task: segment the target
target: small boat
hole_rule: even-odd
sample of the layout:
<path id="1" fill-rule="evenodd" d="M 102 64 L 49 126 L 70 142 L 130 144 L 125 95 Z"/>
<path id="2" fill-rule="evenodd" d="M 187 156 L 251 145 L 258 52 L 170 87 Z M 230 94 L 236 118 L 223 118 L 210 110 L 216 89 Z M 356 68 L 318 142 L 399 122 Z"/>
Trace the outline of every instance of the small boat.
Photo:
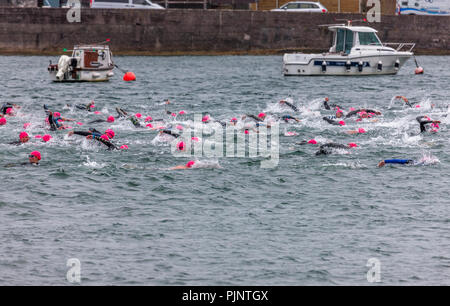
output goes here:
<path id="1" fill-rule="evenodd" d="M 108 81 L 114 74 L 114 64 L 112 60 L 112 54 L 108 45 L 95 44 L 97 45 L 77 45 L 73 48 L 71 57 L 64 55 L 61 56 L 57 64 L 52 64 L 51 61 L 48 67 L 48 71 L 52 80 L 56 82 L 70 82 L 87 81 L 91 82 Z"/>
<path id="2" fill-rule="evenodd" d="M 408 59 L 414 55 L 412 51 L 416 44 L 412 43 L 382 43 L 376 34 L 376 30 L 366 26 L 352 26 L 350 20 L 347 25 L 343 24 L 335 25 L 326 25 L 334 34 L 333 44 L 327 53 L 317 54 L 306 54 L 300 53 L 284 54 L 283 59 L 283 75 L 288 76 L 347 75 L 391 75 L 396 74 Z"/>

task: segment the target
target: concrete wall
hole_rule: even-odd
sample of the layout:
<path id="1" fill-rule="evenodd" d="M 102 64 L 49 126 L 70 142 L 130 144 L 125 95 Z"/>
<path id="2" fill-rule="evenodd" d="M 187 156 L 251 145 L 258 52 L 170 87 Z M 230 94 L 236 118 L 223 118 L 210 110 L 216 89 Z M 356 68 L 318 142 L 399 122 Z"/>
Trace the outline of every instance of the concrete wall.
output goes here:
<path id="1" fill-rule="evenodd" d="M 121 10 L 81 9 L 81 23 L 69 23 L 66 19 L 67 9 L 51 8 L 11 8 L 1 7 L 0 12 L 0 53 L 27 54 L 60 54 L 63 48 L 71 48 L 74 44 L 100 42 L 110 37 L 110 44 L 114 54 L 259 54 L 281 53 L 287 50 L 318 51 L 328 50 L 330 43 L 330 35 L 326 29 L 317 25 L 337 23 L 335 19 L 361 19 L 361 15 L 353 14 L 319 14 L 249 11 L 185 10 Z M 417 42 L 416 52 L 423 54 L 450 54 L 450 17 L 420 16 L 382 16 L 382 23 L 370 24 L 380 31 L 379 35 L 384 42 Z"/>

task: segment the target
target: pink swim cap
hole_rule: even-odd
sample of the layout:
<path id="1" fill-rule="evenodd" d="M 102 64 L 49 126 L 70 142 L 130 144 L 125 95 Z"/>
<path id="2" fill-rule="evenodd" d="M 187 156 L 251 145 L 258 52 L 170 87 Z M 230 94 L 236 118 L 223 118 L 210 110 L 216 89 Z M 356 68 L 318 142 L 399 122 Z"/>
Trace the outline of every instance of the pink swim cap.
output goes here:
<path id="1" fill-rule="evenodd" d="M 245 134 L 249 134 L 249 131 L 247 130 L 244 131 Z"/>
<path id="2" fill-rule="evenodd" d="M 358 133 L 366 133 L 365 129 L 361 128 L 359 128 L 358 131 Z"/>
<path id="3" fill-rule="evenodd" d="M 231 118 L 230 122 L 237 122 L 237 118 L 233 117 L 234 118 Z"/>
<path id="4" fill-rule="evenodd" d="M 128 149 L 128 146 L 127 145 L 123 145 L 119 148 L 124 150 Z"/>
<path id="5" fill-rule="evenodd" d="M 109 137 L 105 134 L 103 134 L 103 136 L 102 134 L 100 138 L 105 140 L 109 140 Z"/>
<path id="6" fill-rule="evenodd" d="M 138 113 L 137 113 L 134 115 L 138 118 L 141 118 L 142 116 L 142 114 Z"/>
<path id="7" fill-rule="evenodd" d="M 113 130 L 109 129 L 108 128 L 105 132 L 105 134 L 107 134 L 111 139 L 114 138 L 115 134 L 115 132 Z"/>
<path id="8" fill-rule="evenodd" d="M 191 168 L 195 163 L 195 161 L 191 161 L 193 160 L 189 161 L 186 165 L 187 168 Z"/>
<path id="9" fill-rule="evenodd" d="M 153 121 L 152 117 L 150 116 L 149 116 L 145 118 L 145 122 L 152 121 Z"/>
<path id="10" fill-rule="evenodd" d="M 49 122 L 49 120 L 47 116 L 45 119 L 45 120 L 48 124 Z"/>
<path id="11" fill-rule="evenodd" d="M 417 108 L 418 108 L 422 107 L 419 105 L 414 106 Z"/>
<path id="12" fill-rule="evenodd" d="M 7 108 L 6 110 L 6 114 L 8 114 L 12 113 L 13 109 L 11 108 Z"/>
<path id="13" fill-rule="evenodd" d="M 179 130 L 183 130 L 185 128 L 183 126 L 179 125 L 178 125 L 175 127 Z"/>
<path id="14" fill-rule="evenodd" d="M 81 126 L 82 125 L 84 124 L 80 122 L 77 122 L 77 124 Z"/>
<path id="15" fill-rule="evenodd" d="M 314 139 L 312 139 L 307 142 L 310 144 L 317 144 L 317 141 Z"/>
<path id="16" fill-rule="evenodd" d="M 42 138 L 44 142 L 47 142 L 52 138 L 51 135 L 47 134 L 42 137 Z"/>
<path id="17" fill-rule="evenodd" d="M 358 147 L 356 143 L 350 143 L 347 145 L 351 148 Z"/>
<path id="18" fill-rule="evenodd" d="M 363 119 L 359 118 L 355 120 L 358 122 L 359 121 L 363 121 L 361 120 Z"/>
<path id="19" fill-rule="evenodd" d="M 202 122 L 208 122 L 210 119 L 211 118 L 207 115 L 206 115 L 202 118 Z"/>
<path id="20" fill-rule="evenodd" d="M 259 113 L 258 116 L 260 118 L 265 118 L 266 116 L 266 114 L 264 113 Z"/>
<path id="21" fill-rule="evenodd" d="M 346 125 L 345 124 L 345 122 L 343 121 L 339 121 L 339 124 L 342 126 Z"/>
<path id="22" fill-rule="evenodd" d="M 94 114 L 98 114 L 97 115 L 102 113 L 99 111 L 95 111 Z"/>
<path id="23" fill-rule="evenodd" d="M 337 108 L 336 114 L 339 113 L 343 113 L 343 111 L 341 109 Z"/>
<path id="24" fill-rule="evenodd" d="M 179 115 L 183 115 L 186 114 L 185 111 L 183 111 L 183 110 L 179 112 Z"/>
<path id="25" fill-rule="evenodd" d="M 146 127 L 153 128 L 153 125 L 150 123 L 146 125 Z"/>
<path id="26" fill-rule="evenodd" d="M 177 149 L 181 151 L 184 150 L 185 144 L 183 141 L 179 142 L 177 145 Z"/>
<path id="27" fill-rule="evenodd" d="M 172 117 L 176 117 L 176 113 L 172 113 L 171 115 Z"/>
<path id="28" fill-rule="evenodd" d="M 30 123 L 24 123 L 23 128 L 26 129 L 32 124 Z"/>
<path id="29" fill-rule="evenodd" d="M 199 140 L 199 138 L 197 137 L 192 137 L 191 139 L 194 141 L 198 142 Z"/>
<path id="30" fill-rule="evenodd" d="M 349 110 L 350 111 L 354 111 L 356 109 L 354 107 L 350 107 Z"/>
<path id="31" fill-rule="evenodd" d="M 29 154 L 32 155 L 38 158 L 38 160 L 41 160 L 41 153 L 38 151 L 34 151 Z"/>
<path id="32" fill-rule="evenodd" d="M 95 106 L 96 105 L 92 104 L 91 103 L 90 108 L 95 108 Z"/>
<path id="33" fill-rule="evenodd" d="M 3 117 L 1 118 L 0 119 L 0 125 L 5 125 L 7 122 L 5 118 Z"/>
<path id="34" fill-rule="evenodd" d="M 25 132 L 21 132 L 19 136 L 19 139 L 26 138 L 24 137 L 29 137 L 29 135 Z"/>
<path id="35" fill-rule="evenodd" d="M 58 112 L 55 112 L 53 113 L 54 117 L 59 117 L 62 115 Z"/>
<path id="36" fill-rule="evenodd" d="M 115 121 L 115 118 L 112 116 L 110 116 L 106 119 L 108 120 L 106 121 L 111 123 Z"/>

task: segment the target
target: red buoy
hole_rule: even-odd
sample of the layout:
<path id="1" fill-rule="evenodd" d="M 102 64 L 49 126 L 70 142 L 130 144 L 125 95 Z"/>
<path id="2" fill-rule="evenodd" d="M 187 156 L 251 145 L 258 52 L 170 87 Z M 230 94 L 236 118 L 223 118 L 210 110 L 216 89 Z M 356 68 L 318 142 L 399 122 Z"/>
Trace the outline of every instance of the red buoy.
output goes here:
<path id="1" fill-rule="evenodd" d="M 135 81 L 136 79 L 136 77 L 134 73 L 132 72 L 126 72 L 123 78 L 124 81 Z"/>
<path id="2" fill-rule="evenodd" d="M 424 73 L 424 69 L 421 67 L 417 67 L 415 70 L 415 74 L 423 74 Z"/>

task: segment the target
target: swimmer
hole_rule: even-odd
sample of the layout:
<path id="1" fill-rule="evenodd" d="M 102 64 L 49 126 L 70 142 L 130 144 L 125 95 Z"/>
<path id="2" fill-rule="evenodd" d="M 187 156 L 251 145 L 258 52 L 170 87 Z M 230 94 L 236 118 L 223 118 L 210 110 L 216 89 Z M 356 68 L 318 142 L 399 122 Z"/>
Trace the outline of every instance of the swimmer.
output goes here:
<path id="1" fill-rule="evenodd" d="M 315 139 L 312 139 L 308 140 L 304 140 L 300 142 L 295 143 L 299 145 L 312 144 L 317 144 L 317 141 Z"/>
<path id="2" fill-rule="evenodd" d="M 265 113 L 261 113 L 257 116 L 252 114 L 247 114 L 242 117 L 242 121 L 243 120 L 248 117 L 249 118 L 250 118 L 257 122 L 263 122 L 265 120 L 266 116 L 266 114 Z"/>
<path id="3" fill-rule="evenodd" d="M 331 110 L 331 108 L 335 108 L 340 109 L 343 107 L 338 106 L 340 105 L 334 104 L 328 104 L 329 98 L 327 97 L 326 96 L 323 102 L 323 105 L 326 110 Z"/>
<path id="4" fill-rule="evenodd" d="M 102 134 L 97 130 L 92 128 L 87 131 L 70 131 L 67 136 L 77 135 L 84 136 L 88 139 L 94 139 L 108 147 L 109 150 L 114 149 L 118 149 L 118 147 L 111 142 L 110 139 L 111 134 L 109 133 Z"/>
<path id="5" fill-rule="evenodd" d="M 318 155 L 327 155 L 333 153 L 333 150 L 331 149 L 345 149 L 357 147 L 358 146 L 354 143 L 350 143 L 347 145 L 340 144 L 336 143 L 325 143 L 327 144 L 320 145 L 319 150 L 315 153 L 316 157 Z"/>
<path id="6" fill-rule="evenodd" d="M 348 134 L 361 134 L 366 133 L 366 130 L 362 128 L 358 128 L 358 130 L 351 130 L 345 132 Z"/>
<path id="7" fill-rule="evenodd" d="M 330 124 L 335 125 L 341 125 L 341 126 L 345 125 L 345 122 L 341 120 L 342 121 L 335 120 L 338 118 L 335 116 L 326 116 L 322 118 L 322 119 L 326 121 Z"/>
<path id="8" fill-rule="evenodd" d="M 373 116 L 377 115 L 381 115 L 382 113 L 376 110 L 368 109 L 358 109 L 351 111 L 344 117 L 347 118 L 348 118 L 355 115 L 359 113 L 373 113 Z"/>
<path id="9" fill-rule="evenodd" d="M 116 120 L 115 119 L 113 116 L 110 116 L 105 119 L 96 119 L 92 121 L 88 122 L 88 124 L 101 123 L 105 122 L 112 123 Z"/>
<path id="10" fill-rule="evenodd" d="M 29 158 L 29 162 L 26 162 L 18 164 L 8 164 L 3 167 L 27 166 L 30 165 L 34 166 L 38 166 L 41 159 L 41 153 L 38 151 L 34 151 L 30 153 L 28 157 Z"/>
<path id="11" fill-rule="evenodd" d="M 30 140 L 29 135 L 25 132 L 21 132 L 19 136 L 19 141 L 17 141 L 9 143 L 11 145 L 17 145 L 15 146 L 21 145 L 26 143 Z"/>
<path id="12" fill-rule="evenodd" d="M 439 128 L 439 125 L 441 122 L 437 120 L 431 120 L 431 118 L 427 116 L 419 116 L 415 119 L 419 122 L 420 126 L 420 131 L 421 133 L 429 131 L 430 132 L 437 132 Z M 427 125 L 427 124 L 431 124 L 431 128 L 428 126 Z"/>
<path id="13" fill-rule="evenodd" d="M 116 107 L 116 110 L 119 116 L 116 118 L 119 118 L 124 117 L 128 119 L 132 122 L 134 126 L 139 128 L 143 128 L 143 127 L 138 120 L 135 115 L 129 115 L 127 112 L 120 108 Z"/>
<path id="14" fill-rule="evenodd" d="M 409 106 L 411 108 L 412 108 L 414 104 L 418 104 L 416 103 L 412 103 L 404 96 L 396 96 L 395 99 L 399 99 L 403 100 L 405 104 Z"/>
<path id="15" fill-rule="evenodd" d="M 192 167 L 195 165 L 195 161 L 191 161 L 193 160 L 189 161 L 186 165 L 179 165 L 168 169 L 171 170 L 181 170 L 194 168 Z"/>
<path id="16" fill-rule="evenodd" d="M 295 120 L 298 124 L 298 122 L 302 122 L 297 118 L 289 115 L 284 115 L 280 118 L 287 123 L 289 123 L 289 120 Z"/>
<path id="17" fill-rule="evenodd" d="M 289 107 L 296 112 L 298 112 L 298 108 L 296 106 L 289 102 L 285 100 L 281 100 L 280 102 L 279 100 L 279 104 L 288 106 Z"/>
<path id="18" fill-rule="evenodd" d="M 91 112 L 94 107 L 95 109 L 95 106 L 94 101 L 91 101 L 91 102 L 85 105 L 83 104 L 76 104 L 75 107 L 81 110 L 85 110 Z M 66 104 L 67 107 L 71 107 L 73 105 L 69 104 Z"/>
<path id="19" fill-rule="evenodd" d="M 407 159 L 391 159 L 389 160 L 384 160 L 379 162 L 378 165 L 379 168 L 383 167 L 387 164 L 401 164 L 406 165 L 411 164 L 413 165 L 417 163 L 413 160 Z"/>
<path id="20" fill-rule="evenodd" d="M 18 105 L 13 103 L 7 102 L 5 103 L 4 103 L 0 109 L 0 113 L 4 115 L 13 116 L 14 116 L 14 114 L 13 109 L 15 108 L 17 109 L 22 108 Z"/>
<path id="21" fill-rule="evenodd" d="M 169 135 L 175 138 L 181 137 L 180 136 L 180 134 L 174 132 L 169 129 L 163 129 L 159 131 L 159 135 L 160 135 L 164 134 Z"/>

